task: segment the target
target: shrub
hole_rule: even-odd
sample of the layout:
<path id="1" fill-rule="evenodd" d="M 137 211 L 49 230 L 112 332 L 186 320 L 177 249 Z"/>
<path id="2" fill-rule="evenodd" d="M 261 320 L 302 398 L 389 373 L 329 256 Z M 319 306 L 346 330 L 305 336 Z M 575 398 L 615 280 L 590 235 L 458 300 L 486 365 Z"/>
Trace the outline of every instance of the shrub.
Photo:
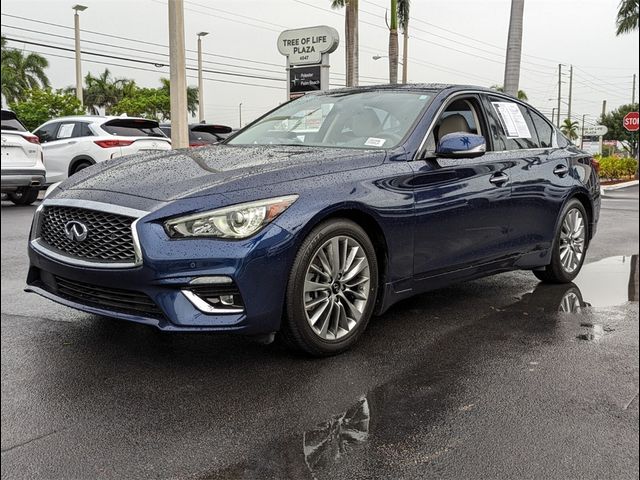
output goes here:
<path id="1" fill-rule="evenodd" d="M 623 179 L 633 177 L 635 176 L 638 166 L 637 160 L 632 158 L 623 158 L 611 156 L 605 157 L 598 157 L 600 164 L 600 177 L 604 179 L 611 180 Z"/>

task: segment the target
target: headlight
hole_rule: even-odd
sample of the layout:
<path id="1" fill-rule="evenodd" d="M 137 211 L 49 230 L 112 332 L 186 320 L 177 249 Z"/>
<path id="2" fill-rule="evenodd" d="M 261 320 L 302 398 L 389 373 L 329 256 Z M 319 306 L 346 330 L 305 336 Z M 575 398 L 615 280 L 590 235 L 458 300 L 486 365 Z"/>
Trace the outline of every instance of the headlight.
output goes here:
<path id="1" fill-rule="evenodd" d="M 170 237 L 210 237 L 239 239 L 246 238 L 256 233 L 269 223 L 285 210 L 297 199 L 299 195 L 292 195 L 250 202 L 169 220 L 165 222 L 165 227 Z"/>

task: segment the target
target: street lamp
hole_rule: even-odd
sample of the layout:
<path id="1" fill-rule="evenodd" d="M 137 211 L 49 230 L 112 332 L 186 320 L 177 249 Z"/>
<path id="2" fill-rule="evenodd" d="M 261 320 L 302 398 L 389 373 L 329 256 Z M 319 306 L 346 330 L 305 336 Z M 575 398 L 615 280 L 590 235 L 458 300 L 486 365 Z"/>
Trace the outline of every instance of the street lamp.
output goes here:
<path id="1" fill-rule="evenodd" d="M 203 37 L 209 34 L 209 32 L 197 32 L 197 46 L 198 68 L 198 103 L 199 119 L 200 123 L 205 123 L 204 98 L 204 91 L 202 69 L 202 37 Z"/>
<path id="2" fill-rule="evenodd" d="M 390 58 L 386 55 L 382 55 L 384 56 L 379 55 L 375 55 L 371 57 L 374 60 L 378 60 L 384 58 Z M 399 61 L 398 62 L 399 65 L 403 65 L 403 62 Z"/>
<path id="3" fill-rule="evenodd" d="M 585 122 L 585 117 L 588 115 L 583 113 L 582 118 L 581 137 L 580 148 L 583 149 L 584 138 Z"/>
<path id="4" fill-rule="evenodd" d="M 241 101 L 239 104 L 239 128 L 242 128 L 242 107 L 243 103 Z"/>
<path id="5" fill-rule="evenodd" d="M 76 4 L 71 8 L 75 11 L 74 16 L 75 46 L 75 56 L 76 78 L 76 96 L 82 105 L 83 102 L 83 84 L 82 75 L 81 58 L 80 35 L 79 13 L 87 9 L 87 6 Z"/>

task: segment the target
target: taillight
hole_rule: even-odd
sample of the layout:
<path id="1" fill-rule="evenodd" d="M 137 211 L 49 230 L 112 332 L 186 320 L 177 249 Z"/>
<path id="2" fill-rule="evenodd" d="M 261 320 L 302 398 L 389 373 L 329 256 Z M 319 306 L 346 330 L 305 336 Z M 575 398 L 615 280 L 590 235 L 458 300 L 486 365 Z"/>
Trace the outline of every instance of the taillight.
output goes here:
<path id="1" fill-rule="evenodd" d="M 29 142 L 35 144 L 40 144 L 39 138 L 37 136 L 33 135 L 26 135 L 22 137 Z"/>
<path id="2" fill-rule="evenodd" d="M 205 143 L 190 143 L 190 148 L 202 147 L 208 145 Z"/>
<path id="3" fill-rule="evenodd" d="M 592 167 L 593 167 L 597 174 L 598 173 L 600 172 L 600 163 L 596 158 L 592 157 L 590 159 Z"/>
<path id="4" fill-rule="evenodd" d="M 131 145 L 135 141 L 133 140 L 97 140 L 93 142 L 102 148 L 104 148 L 123 147 Z"/>

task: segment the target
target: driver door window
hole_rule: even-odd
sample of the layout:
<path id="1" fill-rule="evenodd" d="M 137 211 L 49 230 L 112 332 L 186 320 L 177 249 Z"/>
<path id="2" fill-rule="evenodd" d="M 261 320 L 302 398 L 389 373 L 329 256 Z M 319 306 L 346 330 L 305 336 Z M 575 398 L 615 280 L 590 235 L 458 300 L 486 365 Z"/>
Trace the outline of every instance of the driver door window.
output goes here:
<path id="1" fill-rule="evenodd" d="M 431 158 L 436 156 L 435 154 L 438 143 L 442 137 L 448 134 L 460 132 L 480 135 L 484 135 L 480 120 L 480 110 L 474 98 L 461 98 L 454 100 L 447 106 L 434 126 L 427 139 L 425 146 L 425 155 L 422 157 Z"/>

